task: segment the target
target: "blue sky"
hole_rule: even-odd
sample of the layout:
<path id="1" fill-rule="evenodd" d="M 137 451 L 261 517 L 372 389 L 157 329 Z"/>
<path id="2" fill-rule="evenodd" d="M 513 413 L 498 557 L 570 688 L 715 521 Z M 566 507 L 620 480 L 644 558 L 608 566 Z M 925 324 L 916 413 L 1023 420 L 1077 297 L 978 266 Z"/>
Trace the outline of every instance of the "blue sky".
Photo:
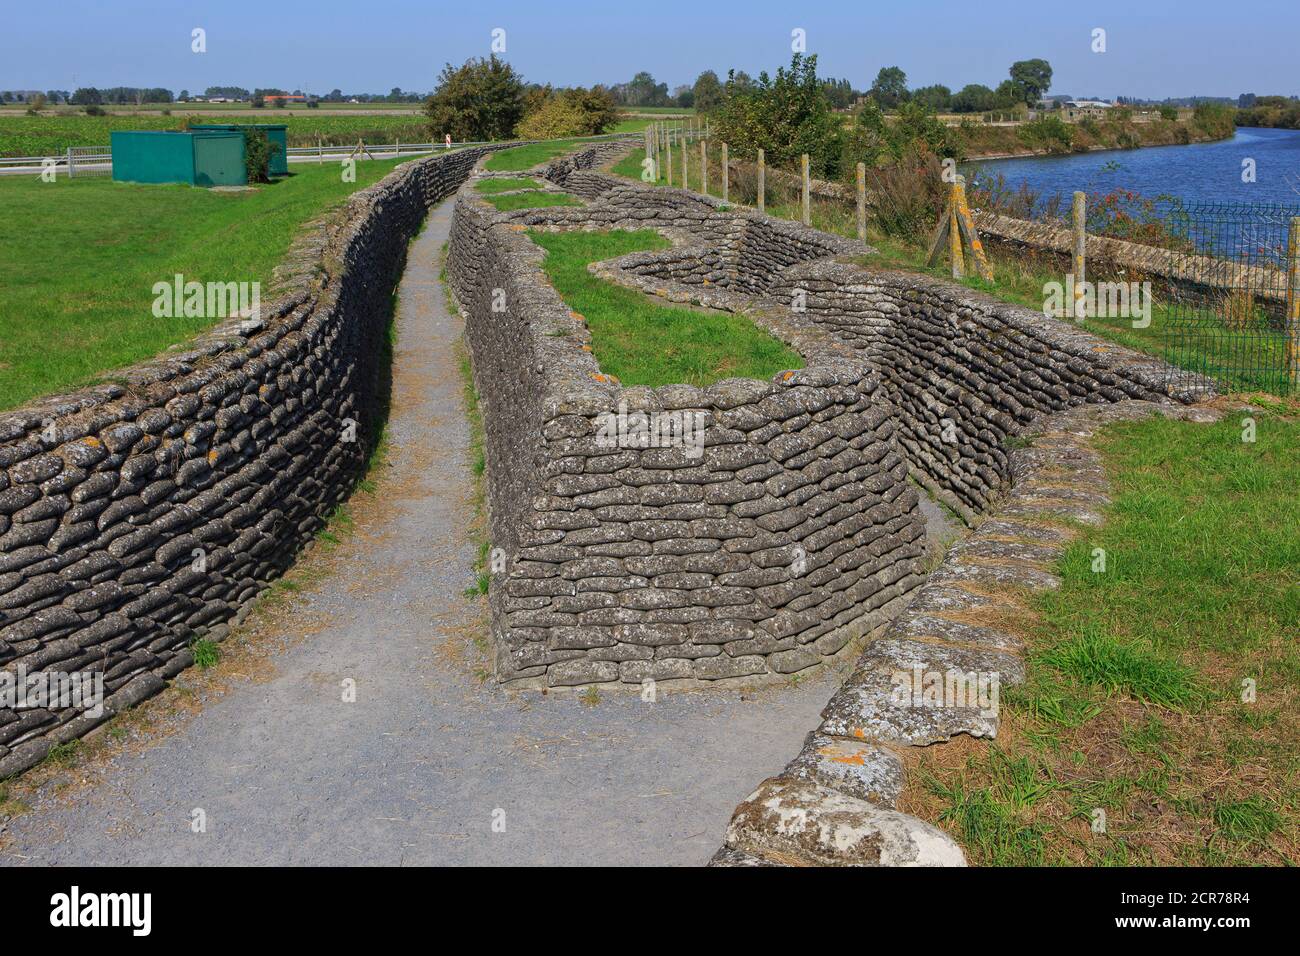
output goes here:
<path id="1" fill-rule="evenodd" d="M 443 64 L 489 53 L 492 28 L 506 29 L 506 58 L 529 79 L 562 85 L 622 82 L 643 68 L 671 86 L 691 82 L 702 69 L 771 70 L 790 59 L 790 30 L 802 27 L 823 75 L 845 77 L 864 89 L 882 65 L 900 65 L 913 86 L 941 82 L 955 89 L 971 81 L 996 86 L 1015 59 L 1046 57 L 1055 69 L 1052 91 L 1080 96 L 1170 96 L 1300 92 L 1293 45 L 1300 30 L 1300 2 L 1261 0 L 1232 4 L 1194 0 L 1139 0 L 1063 3 L 854 0 L 850 2 L 685 2 L 661 0 L 448 3 L 437 0 L 277 0 L 60 0 L 56 4 L 4 1 L 0 27 L 0 89 L 71 89 L 77 86 L 161 86 L 198 92 L 209 85 L 385 92 L 393 86 L 420 91 L 431 89 Z M 193 27 L 206 29 L 208 52 L 193 54 L 190 39 Z M 1092 30 L 1106 29 L 1107 52 L 1091 52 Z"/>

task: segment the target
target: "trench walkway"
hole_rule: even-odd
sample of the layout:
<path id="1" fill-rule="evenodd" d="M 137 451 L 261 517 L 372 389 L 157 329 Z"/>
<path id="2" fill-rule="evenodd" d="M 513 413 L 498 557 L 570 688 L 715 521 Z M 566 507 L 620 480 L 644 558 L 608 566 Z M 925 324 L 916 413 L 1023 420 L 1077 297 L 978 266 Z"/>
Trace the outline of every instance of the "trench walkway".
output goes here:
<path id="1" fill-rule="evenodd" d="M 334 576 L 317 584 L 293 612 L 304 632 L 272 655 L 265 676 L 234 681 L 170 734 L 113 752 L 93 769 L 68 768 L 61 786 L 45 785 L 30 799 L 31 809 L 0 825 L 0 864 L 703 864 L 721 843 L 731 812 L 759 780 L 782 769 L 843 677 L 829 668 L 790 687 L 666 694 L 650 705 L 634 694 L 605 693 L 594 706 L 571 695 L 507 694 L 492 683 L 480 684 L 468 664 L 446 648 L 481 626 L 479 604 L 462 593 L 472 582 L 472 481 L 467 463 L 469 438 L 455 349 L 462 322 L 448 313 L 435 262 L 451 225 L 452 201 L 438 207 L 413 247 L 401 286 L 388 470 L 378 486 L 382 507 L 359 516 L 356 533 L 337 548 Z M 355 678 L 357 702 L 343 703 L 340 681 Z M 206 833 L 190 828 L 195 807 L 206 814 Z"/>

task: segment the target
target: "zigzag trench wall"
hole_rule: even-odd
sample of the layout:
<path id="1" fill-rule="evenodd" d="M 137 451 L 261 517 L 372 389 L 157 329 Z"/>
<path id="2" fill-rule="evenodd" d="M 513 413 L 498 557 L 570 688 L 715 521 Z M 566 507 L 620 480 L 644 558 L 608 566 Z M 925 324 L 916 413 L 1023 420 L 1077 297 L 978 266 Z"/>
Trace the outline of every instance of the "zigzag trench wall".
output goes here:
<path id="1" fill-rule="evenodd" d="M 491 539 L 507 559 L 489 594 L 498 679 L 552 685 L 670 680 L 713 681 L 794 672 L 826 660 L 892 618 L 923 579 L 924 526 L 911 476 L 968 518 L 987 508 L 1009 476 L 1004 442 L 1039 415 L 1086 403 L 1138 398 L 1169 402 L 1167 367 L 1063 324 L 946 283 L 862 267 L 862 245 L 681 190 L 649 187 L 590 170 L 600 157 L 582 155 L 544 169 L 546 179 L 587 201 L 581 206 L 498 212 L 467 188 L 457 200 L 448 269 L 461 307 L 485 416 Z M 605 278 L 672 300 L 740 311 L 800 353 L 806 366 L 763 381 L 731 379 L 707 386 L 626 387 L 600 371 L 581 318 L 570 311 L 542 273 L 543 254 L 524 230 L 656 229 L 675 243 L 670 250 L 633 254 L 592 267 Z M 693 460 L 679 448 L 611 447 L 600 427 L 619 411 L 700 415 L 704 453 Z"/>
<path id="2" fill-rule="evenodd" d="M 41 761 L 52 745 L 77 738 L 121 709 L 151 695 L 194 660 L 188 644 L 200 634 L 220 639 L 266 585 L 285 570 L 359 478 L 373 443 L 384 395 L 383 342 L 392 293 L 411 240 L 432 204 L 457 189 L 488 149 L 478 148 L 404 164 L 376 185 L 356 193 L 338 213 L 308 228 L 277 273 L 274 301 L 257 321 L 228 321 L 185 348 L 128 371 L 125 385 L 104 385 L 0 415 L 0 665 L 8 678 L 55 673 L 101 674 L 105 706 L 98 716 L 82 708 L 0 707 L 0 779 Z M 356 440 L 345 440 L 348 420 L 355 422 Z"/>

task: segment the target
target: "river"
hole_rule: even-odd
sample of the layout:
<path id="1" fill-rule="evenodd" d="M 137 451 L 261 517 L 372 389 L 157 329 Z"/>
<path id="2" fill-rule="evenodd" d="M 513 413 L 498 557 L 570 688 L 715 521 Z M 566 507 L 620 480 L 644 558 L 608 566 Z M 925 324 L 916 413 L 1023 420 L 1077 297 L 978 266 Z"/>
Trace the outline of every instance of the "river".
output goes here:
<path id="1" fill-rule="evenodd" d="M 1300 207 L 1300 130 L 1238 127 L 1233 139 L 1209 143 L 1101 151 L 1061 156 L 1042 156 L 972 162 L 966 170 L 968 180 L 975 186 L 986 175 L 1002 174 L 1013 190 L 1024 183 L 1044 197 L 1061 193 L 1068 209 L 1069 195 L 1078 189 L 1093 194 L 1129 189 L 1148 199 L 1171 195 L 1185 204 L 1232 202 Z M 1249 159 L 1254 161 L 1254 182 L 1243 181 L 1243 163 Z"/>

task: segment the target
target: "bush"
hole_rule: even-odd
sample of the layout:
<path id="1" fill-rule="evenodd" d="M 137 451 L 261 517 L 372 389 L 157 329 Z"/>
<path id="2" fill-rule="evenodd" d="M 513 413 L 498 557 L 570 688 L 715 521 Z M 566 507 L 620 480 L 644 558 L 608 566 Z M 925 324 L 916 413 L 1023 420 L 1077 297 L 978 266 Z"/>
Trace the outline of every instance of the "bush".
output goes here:
<path id="1" fill-rule="evenodd" d="M 96 104 L 93 104 L 86 107 L 84 111 L 86 115 L 93 116 L 102 116 L 106 115 L 106 111 L 100 106 Z"/>
<path id="2" fill-rule="evenodd" d="M 525 117 L 516 128 L 516 137 L 524 139 L 556 139 L 582 135 L 587 132 L 588 122 L 584 113 L 569 102 L 558 96 L 549 100 L 536 111 Z"/>
<path id="3" fill-rule="evenodd" d="M 279 143 L 271 143 L 263 130 L 248 129 L 245 136 L 245 160 L 247 179 L 250 184 L 269 182 L 269 167 L 271 159 L 280 148 Z"/>
<path id="4" fill-rule="evenodd" d="M 947 202 L 949 187 L 943 182 L 941 160 L 921 142 L 909 147 L 899 161 L 888 166 L 867 170 L 867 189 L 872 198 L 871 214 L 876 227 L 883 235 L 918 241 L 932 230 Z"/>
<path id="5" fill-rule="evenodd" d="M 792 167 L 798 164 L 801 154 L 808 153 L 812 175 L 828 178 L 838 175 L 843 149 L 841 124 L 833 112 L 823 83 L 816 76 L 816 55 L 794 54 L 789 69 L 779 68 L 774 79 L 764 71 L 753 84 L 743 85 L 732 70 L 726 83 L 724 101 L 713 122 L 715 138 L 728 143 L 736 157 L 754 157 L 759 148 L 765 149 L 767 161 L 774 167 Z"/>
<path id="6" fill-rule="evenodd" d="M 1199 128 L 1208 136 L 1215 138 L 1226 138 L 1232 136 L 1235 125 L 1235 110 L 1225 105 L 1210 103 L 1203 103 L 1196 107 L 1193 114 L 1193 124 Z"/>
<path id="7" fill-rule="evenodd" d="M 1178 112 L 1176 108 L 1171 106 L 1161 106 L 1159 109 L 1159 113 L 1162 119 L 1168 121 L 1176 121 L 1178 117 Z"/>
<path id="8" fill-rule="evenodd" d="M 1021 125 L 1017 130 L 1017 136 L 1027 147 L 1038 149 L 1045 149 L 1049 152 L 1067 152 L 1072 148 L 1074 132 L 1069 125 L 1056 116 L 1046 116 Z"/>

